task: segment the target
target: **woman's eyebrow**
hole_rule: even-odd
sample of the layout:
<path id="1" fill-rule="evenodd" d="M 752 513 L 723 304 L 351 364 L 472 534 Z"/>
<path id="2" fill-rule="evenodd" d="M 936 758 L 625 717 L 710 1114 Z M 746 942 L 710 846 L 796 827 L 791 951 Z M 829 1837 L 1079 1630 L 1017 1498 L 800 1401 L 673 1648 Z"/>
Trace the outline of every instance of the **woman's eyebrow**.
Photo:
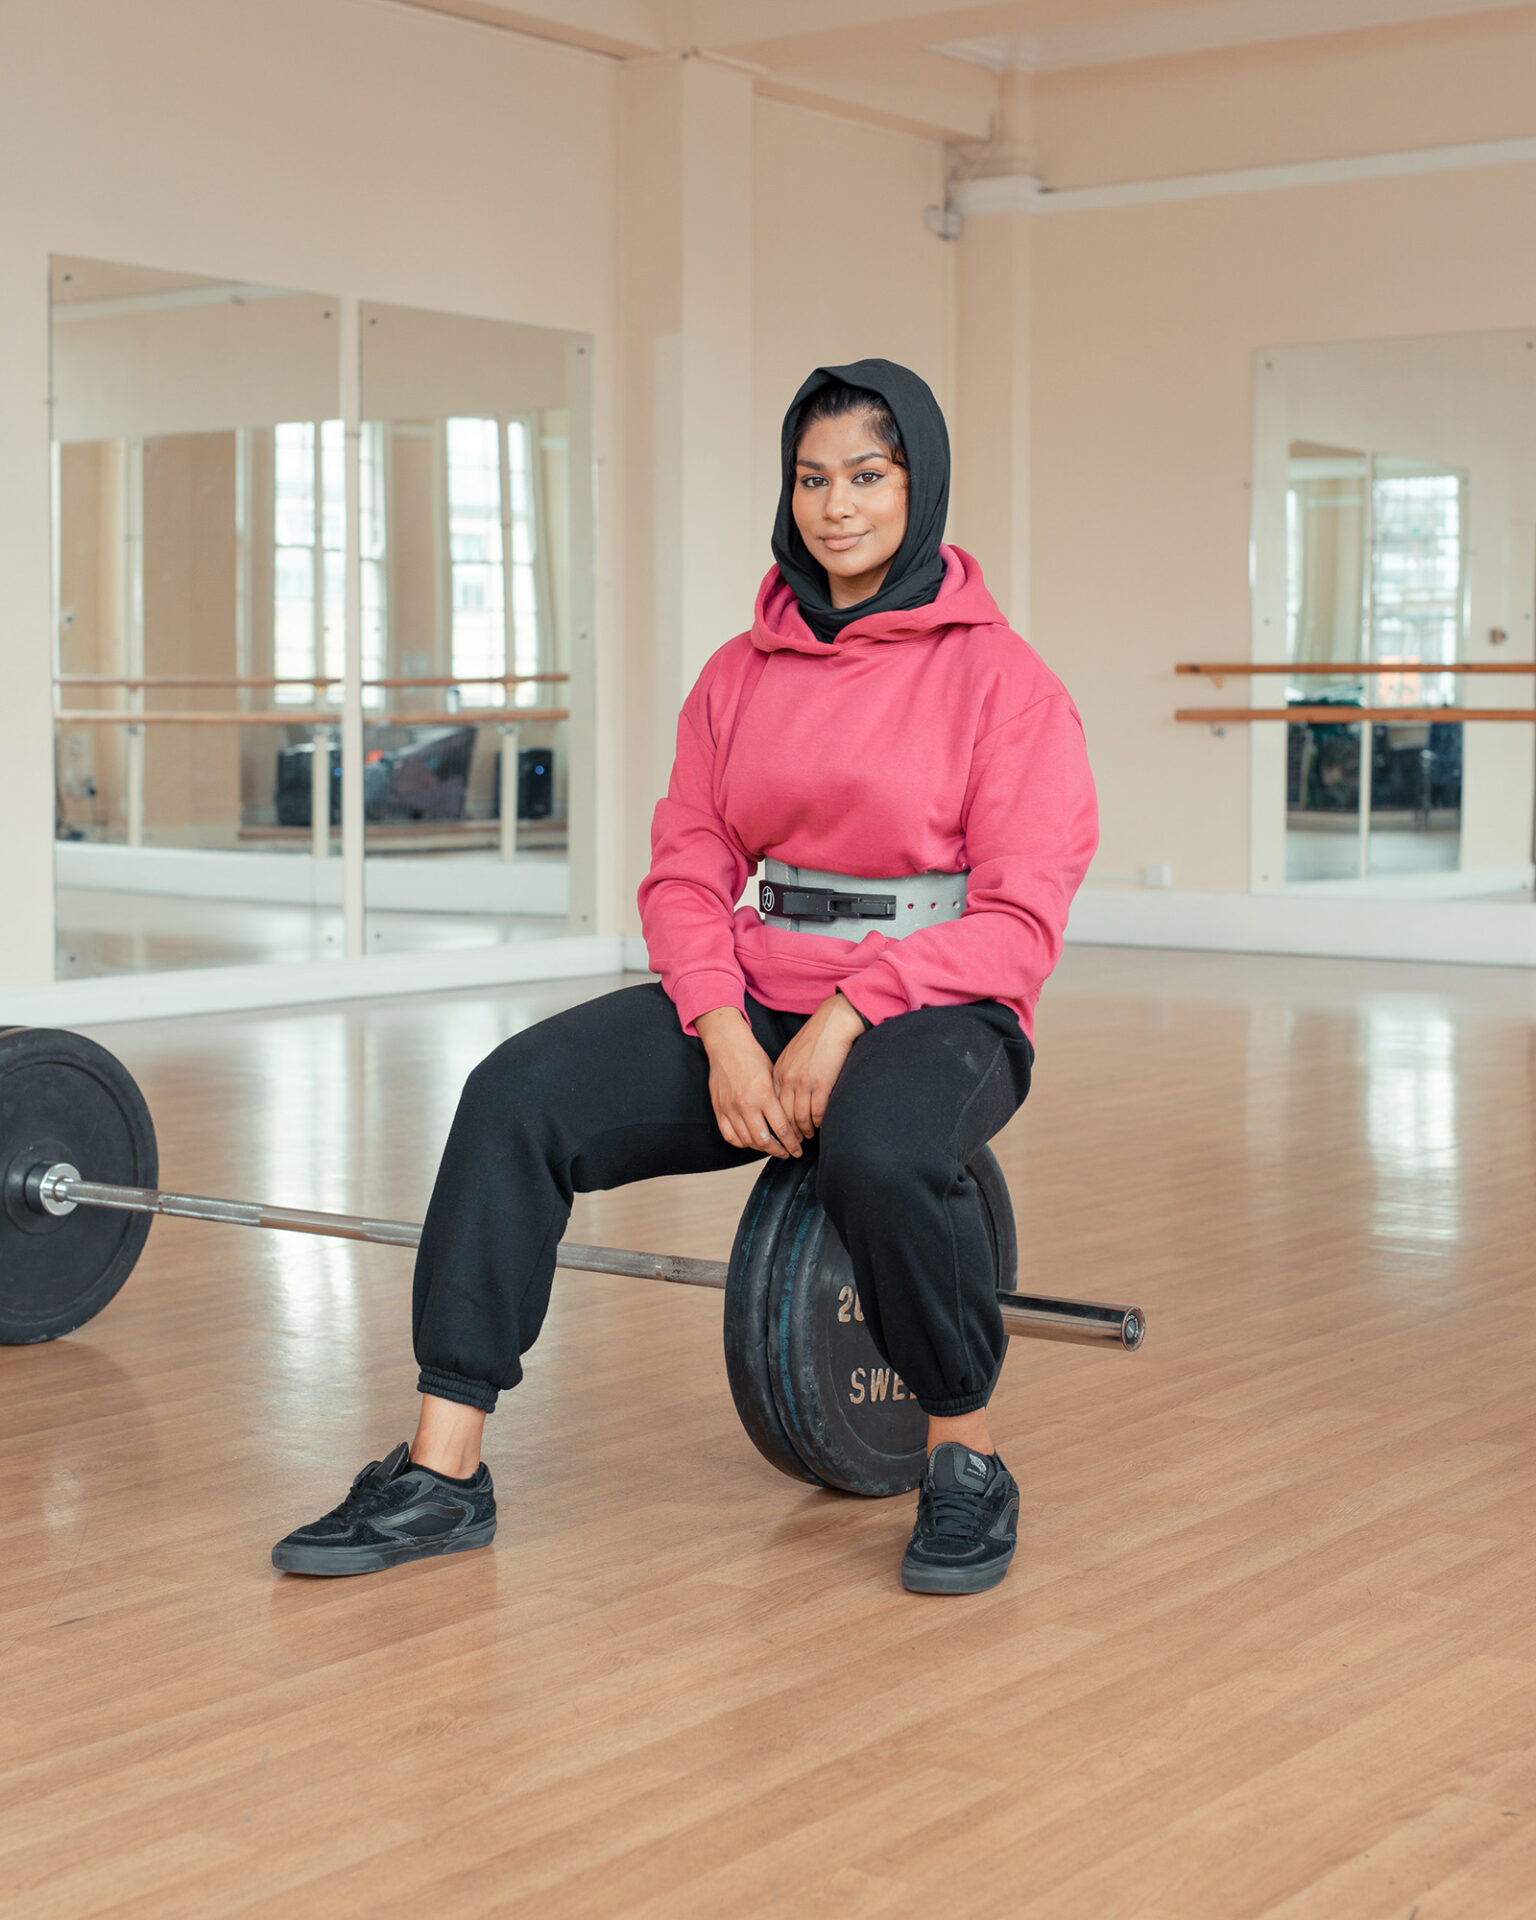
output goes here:
<path id="1" fill-rule="evenodd" d="M 888 460 L 891 456 L 883 450 L 871 450 L 844 460 L 841 464 L 844 468 L 854 468 L 868 464 L 871 460 Z M 826 471 L 823 463 L 801 457 L 797 459 L 797 466 L 820 472 Z"/>

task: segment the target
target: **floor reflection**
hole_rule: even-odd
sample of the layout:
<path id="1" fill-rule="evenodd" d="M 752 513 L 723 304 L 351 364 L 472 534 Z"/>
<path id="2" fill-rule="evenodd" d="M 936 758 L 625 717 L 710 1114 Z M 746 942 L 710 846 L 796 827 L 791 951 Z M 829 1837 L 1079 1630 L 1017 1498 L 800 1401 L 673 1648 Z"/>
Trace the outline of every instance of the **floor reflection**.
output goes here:
<path id="1" fill-rule="evenodd" d="M 1370 1232 L 1391 1246 L 1395 1258 L 1412 1262 L 1418 1270 L 1443 1268 L 1446 1251 L 1460 1243 L 1463 1229 L 1462 1162 L 1458 1126 L 1457 1035 L 1451 1018 L 1427 1007 L 1420 1012 L 1378 1007 L 1365 1012 L 1361 1025 L 1365 1143 L 1373 1175 Z"/>
<path id="2" fill-rule="evenodd" d="M 120 890 L 60 888 L 58 892 L 57 975 L 62 979 L 231 965 L 286 964 L 341 958 L 344 949 L 341 909 L 277 903 L 212 900 Z M 375 954 L 453 950 L 565 936 L 569 926 L 564 916 L 370 910 L 367 917 L 368 951 Z"/>

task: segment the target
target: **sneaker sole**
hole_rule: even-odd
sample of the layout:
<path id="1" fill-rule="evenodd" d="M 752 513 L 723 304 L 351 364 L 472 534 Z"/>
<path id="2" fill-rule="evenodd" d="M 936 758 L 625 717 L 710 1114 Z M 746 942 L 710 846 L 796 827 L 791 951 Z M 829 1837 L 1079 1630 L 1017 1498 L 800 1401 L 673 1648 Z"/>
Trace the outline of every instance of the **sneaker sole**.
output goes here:
<path id="1" fill-rule="evenodd" d="M 1006 1556 L 992 1560 L 978 1567 L 946 1568 L 904 1560 L 901 1566 L 902 1585 L 907 1591 L 940 1594 L 972 1594 L 986 1591 L 999 1585 L 1006 1576 L 1014 1556 L 1011 1550 Z"/>
<path id="2" fill-rule="evenodd" d="M 344 1577 L 384 1571 L 407 1562 L 473 1550 L 492 1544 L 497 1523 L 493 1520 L 474 1529 L 430 1543 L 403 1543 L 395 1547 L 354 1547 L 334 1548 L 280 1543 L 272 1549 L 272 1565 L 281 1572 L 326 1577 Z"/>

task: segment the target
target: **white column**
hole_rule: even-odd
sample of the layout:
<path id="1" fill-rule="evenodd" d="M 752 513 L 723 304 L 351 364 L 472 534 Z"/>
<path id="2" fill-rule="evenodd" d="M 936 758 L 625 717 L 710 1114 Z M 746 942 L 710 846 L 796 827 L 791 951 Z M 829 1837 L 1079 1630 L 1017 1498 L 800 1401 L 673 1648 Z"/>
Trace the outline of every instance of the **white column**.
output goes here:
<path id="1" fill-rule="evenodd" d="M 516 857 L 519 790 L 520 725 L 503 723 L 499 727 L 499 853 L 503 863 L 511 863 Z"/>
<path id="2" fill-rule="evenodd" d="M 1373 662 L 1376 654 L 1374 608 L 1375 502 L 1376 454 L 1368 454 L 1364 502 L 1361 639 L 1360 658 Z M 1359 780 L 1358 785 L 1359 879 L 1369 879 L 1373 765 L 1374 723 L 1363 719 L 1359 724 Z M 1362 703 L 1367 710 L 1374 705 L 1379 682 L 1368 673 L 1363 680 Z"/>
<path id="3" fill-rule="evenodd" d="M 365 952 L 365 828 L 363 806 L 362 604 L 361 600 L 360 481 L 361 375 L 359 299 L 349 294 L 339 301 L 339 352 L 345 456 L 346 525 L 345 576 L 345 680 L 341 734 L 342 770 L 342 840 L 345 956 L 354 959 Z"/>
<path id="4" fill-rule="evenodd" d="M 594 461 L 592 353 L 586 341 L 572 341 L 566 347 L 566 388 L 569 423 L 568 467 L 570 478 L 569 572 L 571 596 L 570 683 L 540 689 L 540 704 L 564 705 L 572 712 L 561 742 L 567 754 L 568 854 L 570 869 L 570 927 L 573 932 L 611 932 L 614 897 L 618 889 L 620 796 L 616 791 L 625 720 L 619 649 L 611 632 L 605 635 L 605 660 L 611 665 L 599 698 L 597 603 L 596 474 Z M 611 823 L 608 831 L 599 833 L 599 822 Z"/>
<path id="5" fill-rule="evenodd" d="M 124 677 L 142 676 L 145 672 L 143 485 L 143 440 L 132 437 L 124 443 L 122 471 L 122 518 L 123 542 L 121 635 Z M 126 729 L 126 841 L 129 846 L 142 846 L 144 836 L 146 727 L 132 725 Z M 132 689 L 126 704 L 132 711 L 143 711 L 146 703 L 143 689 Z"/>
<path id="6" fill-rule="evenodd" d="M 1030 292 L 1032 215 L 1015 212 L 966 216 L 959 242 L 958 388 L 954 425 L 954 480 L 949 537 L 980 558 L 992 593 L 1015 629 L 1028 638 L 1030 631 Z"/>
<path id="7" fill-rule="evenodd" d="M 1292 436 L 1288 387 L 1283 364 L 1261 351 L 1253 357 L 1252 482 L 1250 536 L 1251 602 L 1250 656 L 1255 662 L 1283 663 L 1287 652 L 1287 523 L 1288 449 Z M 1278 721 L 1233 728 L 1238 754 L 1246 754 L 1249 772 L 1249 889 L 1253 892 L 1274 892 L 1287 884 L 1287 777 L 1288 725 L 1279 723 L 1288 700 L 1286 676 L 1268 673 L 1234 687 L 1235 698 L 1256 707 L 1276 707 Z"/>
<path id="8" fill-rule="evenodd" d="M 314 510 L 311 570 L 313 592 L 312 605 L 312 648 L 313 670 L 317 678 L 327 672 L 325 638 L 326 590 L 324 535 L 324 487 L 323 422 L 315 421 L 311 479 Z M 312 857 L 325 860 L 330 855 L 329 728 L 312 729 L 313 749 L 311 791 L 312 813 Z M 317 685 L 312 691 L 316 704 L 324 705 L 328 690 Z"/>
<path id="9" fill-rule="evenodd" d="M 649 816 L 668 775 L 679 707 L 708 656 L 745 625 L 764 564 L 764 530 L 753 523 L 751 477 L 760 451 L 753 443 L 752 259 L 753 250 L 752 151 L 754 104 L 750 74 L 696 54 L 670 54 L 627 64 L 621 71 L 621 311 L 624 348 L 626 655 L 626 881 L 629 894 L 649 863 Z"/>
<path id="10" fill-rule="evenodd" d="M 315 727 L 312 731 L 313 756 L 311 769 L 312 855 L 317 860 L 328 859 L 330 850 L 330 738 L 328 725 Z"/>
<path id="11" fill-rule="evenodd" d="M 515 672 L 516 645 L 514 603 L 514 571 L 512 549 L 512 528 L 510 471 L 507 420 L 498 414 L 497 427 L 503 606 L 503 672 Z M 501 695 L 502 703 L 513 704 L 514 689 L 504 688 Z"/>
<path id="12" fill-rule="evenodd" d="M 990 589 L 1017 632 L 1030 637 L 1030 409 L 1033 216 L 1022 211 L 965 215 L 958 242 L 957 393 L 952 422 L 954 465 L 949 537 L 980 558 Z M 960 169 L 967 179 L 1032 178 L 1037 170 L 1033 73 L 1020 68 L 999 73 L 994 133 L 987 143 L 959 151 Z"/>

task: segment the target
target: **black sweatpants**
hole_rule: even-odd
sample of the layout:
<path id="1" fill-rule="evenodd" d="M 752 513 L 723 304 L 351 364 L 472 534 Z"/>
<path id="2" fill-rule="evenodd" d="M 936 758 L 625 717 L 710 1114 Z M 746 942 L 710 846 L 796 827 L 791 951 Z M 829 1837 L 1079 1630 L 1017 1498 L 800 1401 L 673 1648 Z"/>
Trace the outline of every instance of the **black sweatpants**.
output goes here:
<path id="1" fill-rule="evenodd" d="M 609 1189 L 649 1177 L 748 1165 L 766 1156 L 730 1146 L 719 1132 L 708 1094 L 708 1060 L 702 1041 L 685 1035 L 661 985 L 647 983 L 602 996 L 549 1018 L 505 1042 L 471 1073 L 463 1091 L 427 1214 L 415 1272 L 413 1322 L 421 1392 L 489 1411 L 522 1376 L 521 1358 L 540 1332 L 574 1192 Z M 856 1040 L 830 1097 L 818 1139 L 818 1197 L 849 1251 L 867 1324 L 879 1349 L 930 1414 L 953 1417 L 984 1405 L 1005 1351 L 982 1204 L 966 1163 L 1018 1110 L 1028 1090 L 1033 1051 L 1011 1009 L 985 1001 L 915 1011 L 886 1020 Z M 766 1008 L 748 996 L 746 1012 L 759 1043 L 775 1059 L 808 1017 Z"/>

